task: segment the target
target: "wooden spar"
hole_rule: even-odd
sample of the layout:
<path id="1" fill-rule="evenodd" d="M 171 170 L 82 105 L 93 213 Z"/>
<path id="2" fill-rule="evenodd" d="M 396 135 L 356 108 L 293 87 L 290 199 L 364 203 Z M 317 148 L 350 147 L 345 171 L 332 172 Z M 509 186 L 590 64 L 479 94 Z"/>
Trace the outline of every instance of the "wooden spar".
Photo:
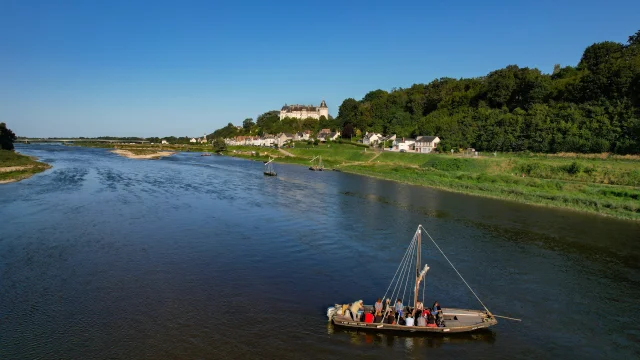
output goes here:
<path id="1" fill-rule="evenodd" d="M 414 301 L 413 303 L 414 309 L 417 304 L 418 295 L 419 291 L 421 265 L 420 261 L 421 259 L 421 232 L 420 227 L 418 227 L 417 236 L 417 250 L 416 255 L 417 253 L 416 268 L 416 277 L 414 293 Z"/>
<path id="2" fill-rule="evenodd" d="M 495 317 L 502 318 L 510 320 L 518 321 L 522 321 L 522 319 L 513 318 L 504 316 L 491 314 L 491 315 Z"/>

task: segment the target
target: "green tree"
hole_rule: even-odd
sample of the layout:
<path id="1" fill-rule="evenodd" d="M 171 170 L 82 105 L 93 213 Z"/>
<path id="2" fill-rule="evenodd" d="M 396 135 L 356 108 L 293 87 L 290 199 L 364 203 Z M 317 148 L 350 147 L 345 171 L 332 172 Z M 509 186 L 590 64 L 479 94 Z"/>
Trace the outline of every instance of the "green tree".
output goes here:
<path id="1" fill-rule="evenodd" d="M 349 139 L 354 135 L 355 135 L 354 126 L 351 124 L 345 124 L 345 126 L 344 126 L 341 134 L 342 138 Z"/>
<path id="2" fill-rule="evenodd" d="M 352 98 L 348 98 L 340 105 L 338 113 L 338 119 L 341 126 L 348 123 L 355 124 L 357 121 L 359 109 L 359 104 L 356 100 Z"/>
<path id="3" fill-rule="evenodd" d="M 487 97 L 491 105 L 497 107 L 501 107 L 507 105 L 517 85 L 515 75 L 518 69 L 517 65 L 511 65 L 506 68 L 495 71 L 489 74 L 487 78 Z"/>
<path id="4" fill-rule="evenodd" d="M 256 125 L 253 120 L 252 118 L 246 118 L 243 122 L 243 128 L 245 131 L 245 133 L 249 133 L 254 126 Z"/>
<path id="5" fill-rule="evenodd" d="M 219 153 L 226 150 L 226 144 L 222 138 L 215 138 L 212 143 L 213 148 L 216 153 Z"/>
<path id="6" fill-rule="evenodd" d="M 628 37 L 628 45 L 640 45 L 640 31 L 639 29 L 636 33 Z"/>
<path id="7" fill-rule="evenodd" d="M 1 121 L 0 126 L 0 149 L 5 150 L 13 150 L 14 148 L 13 142 L 16 140 L 16 136 L 11 130 L 7 128 L 5 123 Z"/>

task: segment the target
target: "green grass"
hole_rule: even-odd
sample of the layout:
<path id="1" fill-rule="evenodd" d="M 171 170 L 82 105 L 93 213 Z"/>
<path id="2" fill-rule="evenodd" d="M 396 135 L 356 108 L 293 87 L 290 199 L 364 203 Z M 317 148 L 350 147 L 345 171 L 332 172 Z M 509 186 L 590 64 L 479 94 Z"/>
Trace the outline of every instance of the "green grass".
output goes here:
<path id="1" fill-rule="evenodd" d="M 16 181 L 24 179 L 50 168 L 50 165 L 36 161 L 34 158 L 17 153 L 13 151 L 0 150 L 0 181 Z M 8 168 L 11 167 L 28 167 L 28 168 L 10 171 L 2 171 L 3 168 Z"/>
<path id="2" fill-rule="evenodd" d="M 504 175 L 490 175 L 486 173 L 475 173 L 452 171 L 445 171 L 423 168 L 411 168 L 400 166 L 378 164 L 374 166 L 366 166 L 358 165 L 345 167 L 344 171 L 354 173 L 413 184 L 433 187 L 465 193 L 513 200 L 526 203 L 564 207 L 582 211 L 591 212 L 629 219 L 640 220 L 640 190 L 631 188 L 621 188 L 604 185 L 577 183 L 558 180 L 550 180 Z"/>

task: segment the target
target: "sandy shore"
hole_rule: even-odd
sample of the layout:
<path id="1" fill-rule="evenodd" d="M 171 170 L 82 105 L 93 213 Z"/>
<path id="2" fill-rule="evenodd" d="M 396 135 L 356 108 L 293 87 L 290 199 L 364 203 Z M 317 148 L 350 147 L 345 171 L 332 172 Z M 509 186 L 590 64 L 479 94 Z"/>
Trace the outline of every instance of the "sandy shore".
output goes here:
<path id="1" fill-rule="evenodd" d="M 139 155 L 133 153 L 127 150 L 117 149 L 116 150 L 112 150 L 111 152 L 119 155 L 122 156 L 133 159 L 157 159 L 173 155 L 176 152 L 166 151 L 160 151 L 153 153 L 149 154 Z"/>
<path id="2" fill-rule="evenodd" d="M 18 171 L 27 170 L 36 167 L 36 165 L 27 165 L 23 166 L 0 167 L 0 173 L 4 173 Z M 15 182 L 26 179 L 36 174 L 37 173 L 29 173 L 27 174 L 20 174 L 16 177 L 9 179 L 0 180 L 0 184 L 5 184 Z M 40 172 L 45 170 L 51 168 L 51 166 L 47 164 L 42 164 Z"/>
<path id="3" fill-rule="evenodd" d="M 34 167 L 33 165 L 30 165 L 26 166 L 20 166 L 4 167 L 0 167 L 0 173 L 16 171 L 19 171 L 29 169 Z"/>

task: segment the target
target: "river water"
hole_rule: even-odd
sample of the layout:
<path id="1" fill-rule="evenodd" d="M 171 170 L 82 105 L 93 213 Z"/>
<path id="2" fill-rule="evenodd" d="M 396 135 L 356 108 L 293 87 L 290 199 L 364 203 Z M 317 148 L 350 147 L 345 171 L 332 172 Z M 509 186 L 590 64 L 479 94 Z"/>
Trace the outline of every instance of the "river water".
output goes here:
<path id="1" fill-rule="evenodd" d="M 182 153 L 157 161 L 129 160 L 100 149 L 66 147 L 59 145 L 18 145 L 18 150 L 52 164 L 53 168 L 22 182 L 0 185 L 0 359 L 170 359 L 433 358 L 610 358 L 628 359 L 640 357 L 640 223 L 463 195 L 336 172 L 312 172 L 303 167 L 277 164 L 278 178 L 262 177 L 262 163 L 221 156 L 201 157 L 196 153 Z M 327 324 L 326 306 L 361 299 L 368 303 L 383 295 L 418 224 L 424 225 L 493 313 L 522 319 L 522 323 L 504 320 L 490 330 L 459 336 L 412 337 L 345 331 Z M 427 279 L 426 304 L 438 300 L 443 306 L 482 308 L 434 247 L 424 243 L 423 255 L 431 268 Z"/>

